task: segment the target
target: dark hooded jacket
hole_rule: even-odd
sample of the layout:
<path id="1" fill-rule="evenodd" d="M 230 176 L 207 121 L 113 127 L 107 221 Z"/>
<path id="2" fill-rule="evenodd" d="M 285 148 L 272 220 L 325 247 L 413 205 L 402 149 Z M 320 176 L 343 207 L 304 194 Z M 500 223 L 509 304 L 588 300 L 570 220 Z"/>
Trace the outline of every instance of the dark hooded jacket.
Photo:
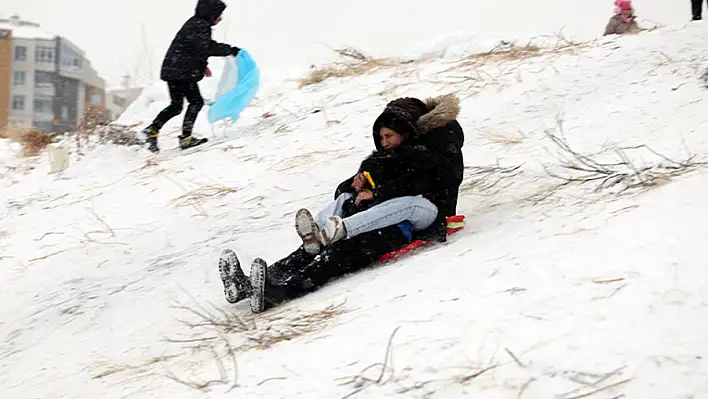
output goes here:
<path id="1" fill-rule="evenodd" d="M 449 162 L 453 173 L 448 192 L 449 196 L 443 211 L 447 216 L 456 216 L 456 206 L 459 187 L 463 180 L 464 164 L 462 149 L 465 140 L 463 130 L 457 119 L 460 111 L 459 100 L 453 93 L 425 100 L 426 105 L 430 111 L 419 118 L 417 122 L 420 134 L 416 140 L 416 144 L 420 144 L 441 155 Z"/>
<path id="2" fill-rule="evenodd" d="M 199 81 L 203 79 L 208 63 L 208 56 L 227 56 L 233 54 L 234 50 L 230 45 L 219 43 L 211 39 L 213 22 L 222 14 L 226 6 L 221 0 L 198 0 L 194 16 L 188 19 L 176 35 L 171 44 L 164 59 L 161 70 L 161 79 L 165 81 Z"/>
<path id="3" fill-rule="evenodd" d="M 360 212 L 383 202 L 399 197 L 420 195 L 432 202 L 439 209 L 437 221 L 430 228 L 416 234 L 420 238 L 432 239 L 445 241 L 445 213 L 439 210 L 446 209 L 449 195 L 448 190 L 454 183 L 454 174 L 451 164 L 440 154 L 420 144 L 416 144 L 421 135 L 417 124 L 405 118 L 405 112 L 395 107 L 387 107 L 374 124 L 373 134 L 376 150 L 360 164 L 357 174 L 367 172 L 375 185 L 366 187 L 373 192 L 373 201 L 364 201 L 358 206 L 354 205 L 354 199 L 349 200 L 344 206 L 345 216 Z M 406 137 L 401 146 L 392 150 L 384 150 L 381 146 L 379 138 L 379 130 L 381 126 L 389 127 Z M 357 193 L 351 186 L 353 177 L 339 185 L 335 197 L 344 192 Z"/>
<path id="4" fill-rule="evenodd" d="M 445 218 L 456 214 L 457 197 L 462 180 L 464 167 L 461 149 L 464 143 L 464 133 L 456 119 L 459 113 L 459 100 L 453 93 L 425 100 L 428 111 L 415 122 L 416 133 L 408 140 L 404 151 L 394 156 L 378 151 L 373 154 L 363 162 L 358 173 L 375 167 L 371 164 L 378 164 L 378 173 L 386 172 L 386 176 L 382 176 L 378 180 L 388 182 L 379 188 L 379 192 L 373 201 L 364 201 L 360 207 L 352 209 L 352 203 L 346 203 L 345 211 L 349 214 L 363 210 L 389 199 L 411 195 L 422 195 L 436 205 L 439 210 L 438 221 L 427 230 L 416 233 L 417 238 L 426 239 L 445 240 Z M 357 194 L 352 187 L 353 176 L 338 186 L 334 194 L 335 199 L 341 194 L 346 192 Z M 380 149 L 378 134 L 381 120 L 388 113 L 384 112 L 374 125 L 373 137 L 375 146 Z M 419 177 L 431 174 L 436 181 L 434 185 L 424 187 L 428 181 Z M 424 167 L 428 168 L 423 171 L 418 169 Z"/>

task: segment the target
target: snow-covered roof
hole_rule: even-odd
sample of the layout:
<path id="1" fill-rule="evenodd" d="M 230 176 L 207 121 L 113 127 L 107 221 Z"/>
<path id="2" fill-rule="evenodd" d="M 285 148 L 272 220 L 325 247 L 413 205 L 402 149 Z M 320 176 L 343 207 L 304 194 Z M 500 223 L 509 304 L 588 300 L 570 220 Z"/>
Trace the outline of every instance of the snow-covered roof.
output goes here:
<path id="1" fill-rule="evenodd" d="M 107 92 L 127 92 L 136 90 L 140 90 L 144 89 L 147 85 L 138 85 L 127 87 L 120 85 L 115 85 L 111 86 L 108 86 L 106 89 Z"/>
<path id="2" fill-rule="evenodd" d="M 19 26 L 8 23 L 0 23 L 0 29 L 11 30 L 13 38 L 28 39 L 50 40 L 54 39 L 56 35 L 52 33 L 38 27 L 32 26 Z"/>

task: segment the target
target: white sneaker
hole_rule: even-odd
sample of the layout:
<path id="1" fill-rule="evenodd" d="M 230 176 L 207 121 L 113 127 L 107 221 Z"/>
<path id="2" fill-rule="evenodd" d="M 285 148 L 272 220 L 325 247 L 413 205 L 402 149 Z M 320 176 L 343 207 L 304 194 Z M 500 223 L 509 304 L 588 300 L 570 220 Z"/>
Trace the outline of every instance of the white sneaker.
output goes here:
<path id="1" fill-rule="evenodd" d="M 341 217 L 337 216 L 330 216 L 327 221 L 324 229 L 322 233 L 324 240 L 324 245 L 330 245 L 338 241 L 347 237 L 346 227 Z"/>
<path id="2" fill-rule="evenodd" d="M 312 255 L 320 254 L 321 247 L 325 245 L 320 228 L 319 228 L 310 212 L 306 209 L 300 209 L 296 214 L 295 226 L 298 234 L 301 238 L 303 242 L 303 246 L 306 252 Z"/>

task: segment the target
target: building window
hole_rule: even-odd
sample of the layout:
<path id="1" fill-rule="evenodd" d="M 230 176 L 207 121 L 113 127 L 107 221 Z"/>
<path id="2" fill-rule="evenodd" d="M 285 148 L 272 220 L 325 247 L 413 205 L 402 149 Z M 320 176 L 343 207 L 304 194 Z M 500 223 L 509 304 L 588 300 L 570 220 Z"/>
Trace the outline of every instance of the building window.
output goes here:
<path id="1" fill-rule="evenodd" d="M 26 73 L 23 71 L 14 71 L 13 74 L 13 85 L 19 86 L 20 85 L 25 85 L 26 79 Z"/>
<path id="2" fill-rule="evenodd" d="M 114 95 L 113 98 L 113 104 L 119 107 L 125 107 L 127 102 L 124 98 Z"/>
<path id="3" fill-rule="evenodd" d="M 35 71 L 35 87 L 39 88 L 44 87 L 52 87 L 53 85 L 53 76 L 51 73 L 39 71 Z"/>
<path id="4" fill-rule="evenodd" d="M 63 45 L 62 48 L 61 58 L 61 62 L 62 66 L 70 69 L 79 70 L 82 68 L 82 55 L 75 51 L 71 48 L 69 46 Z"/>
<path id="5" fill-rule="evenodd" d="M 46 131 L 48 132 L 53 131 L 54 127 L 54 125 L 52 121 L 34 121 L 33 123 L 34 127 L 40 130 Z"/>
<path id="6" fill-rule="evenodd" d="M 13 95 L 12 102 L 12 109 L 15 110 L 24 110 L 25 108 L 25 96 L 21 95 Z"/>
<path id="7" fill-rule="evenodd" d="M 53 99 L 50 97 L 45 97 L 35 96 L 34 103 L 34 111 L 37 113 L 53 113 Z"/>
<path id="8" fill-rule="evenodd" d="M 54 57 L 55 53 L 54 48 L 50 47 L 40 46 L 36 46 L 35 58 L 37 62 L 48 63 L 54 63 L 55 58 Z"/>
<path id="9" fill-rule="evenodd" d="M 27 59 L 27 47 L 23 46 L 15 46 L 15 51 L 14 60 L 17 61 L 26 61 Z"/>
<path id="10" fill-rule="evenodd" d="M 101 106 L 103 106 L 103 95 L 101 92 L 95 91 L 91 93 L 91 97 L 90 101 L 92 105 Z"/>

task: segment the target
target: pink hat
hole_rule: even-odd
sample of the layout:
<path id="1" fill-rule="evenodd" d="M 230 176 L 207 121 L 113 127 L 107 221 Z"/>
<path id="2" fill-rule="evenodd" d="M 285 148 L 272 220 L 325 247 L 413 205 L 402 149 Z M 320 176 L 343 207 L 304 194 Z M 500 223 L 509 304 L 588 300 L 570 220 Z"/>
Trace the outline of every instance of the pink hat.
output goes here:
<path id="1" fill-rule="evenodd" d="M 620 10 L 632 10 L 632 6 L 631 1 L 626 1 L 626 0 L 624 1 L 619 1 L 618 8 L 619 6 Z"/>

